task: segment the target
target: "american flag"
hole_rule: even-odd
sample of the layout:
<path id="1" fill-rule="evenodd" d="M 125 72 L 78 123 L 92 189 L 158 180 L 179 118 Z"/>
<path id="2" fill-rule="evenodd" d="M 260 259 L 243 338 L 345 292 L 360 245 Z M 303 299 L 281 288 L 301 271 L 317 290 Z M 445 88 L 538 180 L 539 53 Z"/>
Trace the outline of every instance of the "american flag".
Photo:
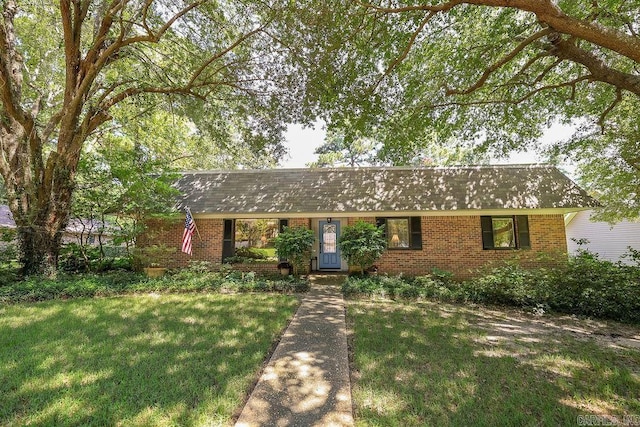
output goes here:
<path id="1" fill-rule="evenodd" d="M 186 214 L 185 224 L 185 228 L 183 233 L 182 242 L 182 252 L 187 254 L 192 255 L 192 239 L 196 226 L 194 221 L 189 210 Z"/>

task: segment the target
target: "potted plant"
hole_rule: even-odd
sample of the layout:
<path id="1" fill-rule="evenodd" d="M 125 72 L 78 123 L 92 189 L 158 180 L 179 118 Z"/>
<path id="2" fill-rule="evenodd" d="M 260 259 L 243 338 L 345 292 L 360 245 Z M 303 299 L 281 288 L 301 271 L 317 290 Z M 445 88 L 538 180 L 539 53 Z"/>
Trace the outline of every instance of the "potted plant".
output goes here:
<path id="1" fill-rule="evenodd" d="M 315 239 L 315 235 L 313 231 L 305 227 L 285 227 L 283 231 L 275 238 L 274 243 L 279 259 L 285 259 L 290 263 L 293 268 L 293 274 L 298 275 L 308 267 L 311 254 L 312 247 Z"/>
<path id="2" fill-rule="evenodd" d="M 277 269 L 278 269 L 281 275 L 287 275 L 291 274 L 292 266 L 290 263 L 285 261 L 286 262 L 281 262 L 277 265 Z"/>
<path id="3" fill-rule="evenodd" d="M 161 245 L 156 245 L 140 248 L 137 251 L 136 257 L 144 272 L 149 278 L 158 278 L 163 276 L 167 272 L 166 263 L 170 255 L 176 252 L 176 248 L 167 246 L 163 244 Z"/>

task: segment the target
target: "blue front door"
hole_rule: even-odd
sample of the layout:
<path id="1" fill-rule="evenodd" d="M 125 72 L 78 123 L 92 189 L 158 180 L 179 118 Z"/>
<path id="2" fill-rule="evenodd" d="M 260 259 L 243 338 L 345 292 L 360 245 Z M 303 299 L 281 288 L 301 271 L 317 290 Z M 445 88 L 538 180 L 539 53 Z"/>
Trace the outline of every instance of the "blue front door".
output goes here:
<path id="1" fill-rule="evenodd" d="M 319 221 L 319 249 L 320 253 L 318 265 L 319 269 L 341 269 L 341 261 L 340 252 L 337 244 L 340 231 L 340 222 L 335 220 L 330 222 L 326 221 Z"/>

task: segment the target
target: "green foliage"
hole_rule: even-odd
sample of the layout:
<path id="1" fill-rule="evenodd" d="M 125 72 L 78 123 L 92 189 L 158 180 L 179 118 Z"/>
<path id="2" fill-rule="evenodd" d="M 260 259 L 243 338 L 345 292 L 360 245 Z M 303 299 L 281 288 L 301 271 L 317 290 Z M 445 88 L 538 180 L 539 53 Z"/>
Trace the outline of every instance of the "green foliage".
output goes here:
<path id="1" fill-rule="evenodd" d="M 482 272 L 477 278 L 461 282 L 452 281 L 450 275 L 437 271 L 430 275 L 411 278 L 379 276 L 362 278 L 350 277 L 344 282 L 343 289 L 344 295 L 362 295 L 385 298 L 427 298 L 441 301 L 505 305 L 519 307 L 541 313 L 547 310 L 634 323 L 640 323 L 640 265 L 631 266 L 600 260 L 596 255 L 582 250 L 577 256 L 573 257 L 565 264 L 554 267 L 527 269 L 514 262 L 507 262 Z"/>
<path id="2" fill-rule="evenodd" d="M 298 275 L 303 271 L 305 271 L 310 261 L 312 247 L 315 240 L 315 235 L 313 231 L 303 226 L 297 227 L 285 227 L 283 231 L 274 239 L 274 246 L 280 259 L 286 259 L 293 265 L 294 275 Z"/>
<path id="3" fill-rule="evenodd" d="M 566 145 L 556 137 L 550 160 L 557 161 L 562 157 L 579 164 L 586 187 L 596 189 L 613 212 L 638 217 L 637 197 L 640 163 L 637 156 L 639 95 L 638 76 L 638 57 L 597 44 L 610 42 L 628 48 L 637 41 L 637 31 L 628 24 L 638 21 L 637 4 L 633 2 L 537 2 L 536 9 L 562 13 L 568 26 L 563 30 L 543 35 L 557 27 L 546 20 L 549 15 L 532 12 L 518 5 L 497 6 L 489 1 L 452 3 L 432 13 L 428 9 L 446 2 L 399 3 L 378 1 L 353 3 L 328 0 L 321 6 L 305 0 L 299 2 L 298 19 L 290 21 L 290 31 L 308 46 L 301 59 L 309 70 L 307 88 L 309 103 L 315 102 L 323 112 L 329 135 L 348 135 L 376 141 L 381 145 L 377 154 L 381 163 L 399 165 L 485 162 L 488 158 L 526 150 L 536 150 L 543 156 L 548 145 L 540 142 L 540 137 L 555 124 L 565 125 L 576 136 Z M 599 40 L 584 41 L 584 35 L 573 31 L 586 23 L 593 26 Z M 564 46 L 572 46 L 580 55 L 570 55 Z"/>
<path id="4" fill-rule="evenodd" d="M 154 245 L 136 248 L 134 255 L 134 264 L 138 267 L 162 267 L 166 266 L 172 254 L 176 252 L 178 248 L 164 244 Z"/>
<path id="5" fill-rule="evenodd" d="M 10 263 L 17 260 L 18 253 L 17 252 L 17 247 L 15 243 L 16 234 L 14 229 L 8 229 L 0 228 L 0 265 Z"/>
<path id="6" fill-rule="evenodd" d="M 597 255 L 581 249 L 577 256 L 571 258 L 569 262 L 565 267 L 554 272 L 554 285 L 550 290 L 549 306 L 559 311 L 596 317 L 607 318 L 626 321 L 640 322 L 640 264 L 630 265 L 620 264 L 598 259 Z"/>
<path id="7" fill-rule="evenodd" d="M 16 280 L 4 283 L 0 279 L 0 304 L 5 304 L 86 297 L 101 297 L 135 293 L 149 293 L 220 292 L 224 293 L 243 292 L 274 292 L 283 293 L 306 292 L 309 288 L 309 281 L 276 275 L 270 277 L 230 270 L 210 271 L 207 265 L 195 264 L 188 268 L 182 269 L 158 279 L 150 279 L 140 274 L 122 270 L 98 274 L 59 274 L 58 279 L 47 279 L 39 277 L 31 277 L 20 281 Z"/>
<path id="8" fill-rule="evenodd" d="M 98 273 L 113 270 L 132 270 L 133 259 L 122 247 L 112 247 L 82 246 L 75 243 L 64 244 L 60 253 L 59 264 L 59 270 L 66 273 L 72 273 L 93 272 Z"/>
<path id="9" fill-rule="evenodd" d="M 453 283 L 448 277 L 444 277 L 440 270 L 433 275 L 430 275 L 413 278 L 407 278 L 400 276 L 389 276 L 383 275 L 362 277 L 356 276 L 350 276 L 343 283 L 342 291 L 347 296 L 365 295 L 369 297 L 380 298 L 408 298 L 412 299 L 431 298 L 435 298 L 448 301 L 455 300 L 452 289 Z"/>
<path id="10" fill-rule="evenodd" d="M 623 219 L 638 220 L 640 216 L 640 198 L 632 195 L 638 194 L 640 186 L 640 160 L 637 155 L 639 150 L 638 141 L 640 141 L 640 124 L 635 116 L 640 105 L 638 101 L 625 97 L 617 108 L 616 113 L 608 118 L 606 127 L 602 128 L 596 125 L 583 125 L 570 140 L 558 147 L 553 147 L 550 151 L 551 157 L 570 158 L 578 167 L 579 182 L 593 194 L 603 206 L 596 211 L 596 219 L 612 222 L 617 222 Z"/>
<path id="11" fill-rule="evenodd" d="M 17 281 L 19 276 L 18 251 L 17 246 L 15 243 L 15 230 L 9 229 L 0 229 L 0 286 Z"/>
<path id="12" fill-rule="evenodd" d="M 251 248 L 241 247 L 236 249 L 235 255 L 231 257 L 227 257 L 224 262 L 229 264 L 238 263 L 246 263 L 275 262 L 276 260 L 269 257 L 266 252 L 256 248 Z"/>
<path id="13" fill-rule="evenodd" d="M 328 132 L 324 143 L 315 150 L 314 154 L 318 155 L 318 160 L 308 165 L 310 167 L 336 167 L 345 166 L 352 167 L 370 165 L 376 163 L 376 144 L 373 140 L 357 136 L 353 136 L 345 132 L 339 132 L 331 131 Z"/>
<path id="14" fill-rule="evenodd" d="M 338 243 L 342 255 L 347 261 L 350 266 L 356 266 L 360 268 L 360 272 L 362 273 L 371 266 L 382 254 L 386 248 L 387 243 L 383 233 L 383 229 L 377 227 L 373 224 L 361 220 L 350 226 L 345 226 L 342 231 Z"/>

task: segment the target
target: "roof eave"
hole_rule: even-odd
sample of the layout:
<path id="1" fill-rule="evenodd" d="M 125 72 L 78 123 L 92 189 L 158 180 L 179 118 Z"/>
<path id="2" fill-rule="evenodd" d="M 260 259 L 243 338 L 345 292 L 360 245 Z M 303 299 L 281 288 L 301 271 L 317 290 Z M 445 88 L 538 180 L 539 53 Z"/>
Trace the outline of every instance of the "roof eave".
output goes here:
<path id="1" fill-rule="evenodd" d="M 591 209 L 593 207 L 563 207 L 561 208 L 517 209 L 472 209 L 450 210 L 412 211 L 335 211 L 313 212 L 235 212 L 209 213 L 193 213 L 194 218 L 199 219 L 240 219 L 297 218 L 356 217 L 396 217 L 419 216 L 488 216 L 511 215 L 564 215 L 568 213 Z"/>

